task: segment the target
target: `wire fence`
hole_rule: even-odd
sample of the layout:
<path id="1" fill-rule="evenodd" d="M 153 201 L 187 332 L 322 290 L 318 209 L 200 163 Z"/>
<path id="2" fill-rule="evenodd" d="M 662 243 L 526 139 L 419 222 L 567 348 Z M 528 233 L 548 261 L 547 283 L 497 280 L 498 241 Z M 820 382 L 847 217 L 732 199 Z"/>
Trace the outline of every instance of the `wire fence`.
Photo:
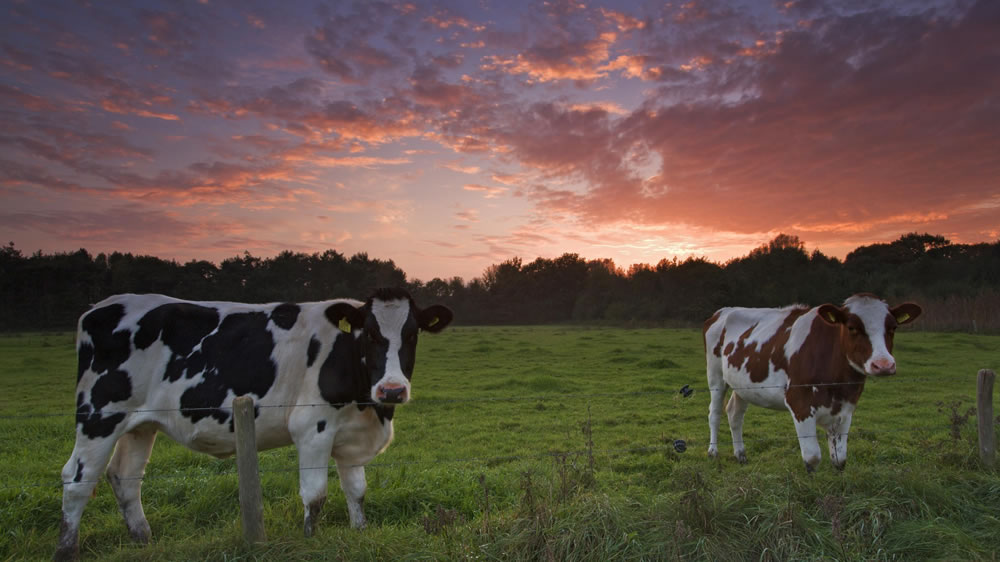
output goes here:
<path id="1" fill-rule="evenodd" d="M 787 384 L 756 384 L 744 387 L 736 387 L 728 385 L 721 387 L 712 387 L 686 384 L 678 389 L 653 389 L 629 392 L 599 393 L 570 393 L 500 396 L 482 396 L 458 398 L 423 398 L 418 401 L 422 404 L 432 404 L 490 402 L 548 401 L 555 399 L 588 399 L 622 397 L 645 397 L 653 395 L 665 395 L 680 394 L 685 398 L 689 397 L 696 391 L 752 391 L 800 388 L 819 388 L 870 384 L 872 380 L 842 382 Z M 64 411 L 36 412 L 20 414 L 1 414 L 0 420 L 24 419 L 102 414 L 102 416 L 173 412 L 232 411 L 232 406 L 228 405 L 201 407 L 115 409 L 103 408 L 98 411 Z M 326 401 L 317 403 L 263 404 L 255 403 L 255 408 L 267 409 L 274 408 L 331 407 L 338 408 L 350 405 L 367 406 L 376 406 L 377 402 L 354 401 L 332 403 Z M 906 378 L 906 384 L 926 382 L 940 383 L 940 379 L 930 377 Z"/>
<path id="2" fill-rule="evenodd" d="M 473 456 L 445 457 L 427 460 L 403 460 L 384 462 L 375 461 L 362 466 L 370 468 L 390 468 L 404 466 L 459 464 L 493 465 L 499 463 L 550 458 L 589 457 L 661 452 L 682 454 L 692 445 L 706 446 L 714 444 L 708 440 L 690 436 L 695 431 L 673 431 L 671 436 L 662 438 L 660 443 L 617 448 L 594 448 L 592 443 L 586 449 L 550 450 L 491 456 Z M 678 389 L 657 389 L 631 392 L 601 393 L 573 393 L 421 399 L 419 403 L 425 405 L 466 403 L 540 402 L 563 401 L 571 399 L 588 401 L 587 431 L 593 431 L 589 414 L 589 401 L 599 399 L 678 395 L 684 403 L 697 392 L 716 390 L 705 385 L 684 385 Z M 0 420 L 19 420 L 60 416 L 164 413 L 168 412 L 229 411 L 233 409 L 229 404 L 215 407 L 177 408 L 140 408 L 128 410 L 114 410 L 104 409 L 97 412 L 41 412 L 7 415 L 0 415 Z M 855 427 L 848 432 L 834 434 L 839 437 L 848 437 L 852 434 L 860 439 L 875 439 L 884 434 L 912 433 L 917 434 L 954 431 L 954 425 L 937 424 L 876 429 Z M 208 478 L 236 475 L 235 466 L 229 471 L 191 469 L 180 473 L 154 473 L 120 480 L 155 480 L 181 478 L 192 478 L 191 473 Z M 751 435 L 742 437 L 744 443 L 798 442 L 804 439 L 820 439 L 825 434 L 797 435 L 790 426 L 786 434 L 765 436 Z M 255 408 L 285 408 L 362 406 L 374 406 L 374 402 L 323 403 L 255 404 Z M 56 478 L 49 480 L 9 482 L 0 484 L 0 490 L 59 487 L 72 482 L 63 482 Z M 770 385 L 757 385 L 737 388 L 725 387 L 737 391 L 803 387 L 824 387 L 858 385 L 864 382 L 838 382 L 832 383 Z M 292 466 L 266 467 L 259 469 L 260 474 L 297 472 L 312 470 L 324 470 L 333 475 L 335 466 L 331 464 L 311 467 Z M 937 381 L 929 377 L 918 379 L 907 379 L 907 383 Z M 733 440 L 719 439 L 714 445 L 732 444 Z M 704 432 L 707 438 L 708 428 L 699 428 L 698 432 Z M 94 483 L 100 480 L 76 481 Z M 726 430 L 720 425 L 720 432 Z"/>

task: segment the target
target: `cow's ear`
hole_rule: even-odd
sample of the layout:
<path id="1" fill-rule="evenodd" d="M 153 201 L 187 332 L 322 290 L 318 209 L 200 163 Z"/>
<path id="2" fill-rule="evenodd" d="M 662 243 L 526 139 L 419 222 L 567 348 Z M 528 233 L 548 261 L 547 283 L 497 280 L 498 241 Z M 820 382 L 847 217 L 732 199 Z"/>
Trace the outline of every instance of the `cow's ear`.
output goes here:
<path id="1" fill-rule="evenodd" d="M 328 307 L 325 311 L 325 315 L 332 324 L 336 326 L 342 331 L 350 334 L 353 330 L 362 329 L 365 317 L 362 309 L 345 302 L 338 302 Z"/>
<path id="2" fill-rule="evenodd" d="M 911 322 L 921 315 L 923 309 L 917 304 L 908 302 L 899 305 L 891 309 L 890 313 L 899 324 L 905 324 Z"/>
<path id="3" fill-rule="evenodd" d="M 420 311 L 418 315 L 418 323 L 420 328 L 425 331 L 433 333 L 439 332 L 449 325 L 453 318 L 453 314 L 450 309 L 442 305 L 433 305 Z"/>
<path id="4" fill-rule="evenodd" d="M 832 325 L 846 323 L 847 319 L 847 314 L 842 308 L 829 304 L 824 304 L 817 308 L 817 313 L 822 320 Z"/>

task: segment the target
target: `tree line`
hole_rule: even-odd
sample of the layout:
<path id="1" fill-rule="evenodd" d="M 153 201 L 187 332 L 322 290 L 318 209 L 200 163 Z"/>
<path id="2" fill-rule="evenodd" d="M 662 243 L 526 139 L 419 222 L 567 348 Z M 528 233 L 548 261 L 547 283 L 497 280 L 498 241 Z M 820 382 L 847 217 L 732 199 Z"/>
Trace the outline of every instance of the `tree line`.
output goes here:
<path id="1" fill-rule="evenodd" d="M 12 242 L 0 248 L 0 331 L 75 329 L 76 318 L 92 304 L 115 293 L 162 293 L 186 299 L 258 302 L 322 300 L 341 297 L 364 298 L 377 286 L 402 286 L 420 303 L 438 302 L 452 308 L 459 324 L 611 323 L 621 325 L 695 325 L 723 306 L 780 306 L 793 303 L 839 303 L 855 292 L 873 292 L 891 303 L 913 299 L 925 306 L 925 328 L 1000 331 L 1000 243 L 954 244 L 940 235 L 910 233 L 893 242 L 860 246 L 841 260 L 816 251 L 808 253 L 799 237 L 782 234 L 745 255 L 720 264 L 701 258 L 673 259 L 621 268 L 608 259 L 586 259 L 570 252 L 553 259 L 539 258 L 527 263 L 516 257 L 488 267 L 481 276 L 467 282 L 459 277 L 412 280 L 390 260 L 380 260 L 361 253 L 348 257 L 334 250 L 311 254 L 283 252 L 272 258 L 258 258 L 247 252 L 216 264 L 198 259 L 184 263 L 131 253 L 91 254 L 83 249 L 70 253 L 24 255 Z"/>

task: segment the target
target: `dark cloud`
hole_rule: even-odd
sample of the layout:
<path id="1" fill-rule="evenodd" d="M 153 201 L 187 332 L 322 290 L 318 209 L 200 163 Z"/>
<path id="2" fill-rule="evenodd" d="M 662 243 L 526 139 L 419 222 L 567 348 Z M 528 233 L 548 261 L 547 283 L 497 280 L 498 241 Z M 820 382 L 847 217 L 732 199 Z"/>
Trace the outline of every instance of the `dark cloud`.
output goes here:
<path id="1" fill-rule="evenodd" d="M 177 56 L 193 51 L 198 40 L 198 32 L 192 23 L 197 20 L 189 15 L 171 11 L 147 9 L 139 9 L 137 17 L 145 27 L 144 38 L 146 42 L 146 50 L 150 53 L 160 57 Z"/>
<path id="2" fill-rule="evenodd" d="M 390 4 L 383 2 L 363 2 L 350 7 L 348 13 L 330 15 L 322 25 L 314 29 L 305 39 L 305 48 L 324 71 L 350 83 L 363 83 L 375 74 L 404 67 L 407 59 L 407 48 L 386 31 L 394 26 L 390 18 L 402 15 Z"/>
<path id="3" fill-rule="evenodd" d="M 1000 160 L 992 156 L 1000 147 L 1000 5 L 980 1 L 959 19 L 944 19 L 933 13 L 898 14 L 883 10 L 827 17 L 806 29 L 787 32 L 774 52 L 744 62 L 739 80 L 733 79 L 728 69 L 706 70 L 712 82 L 754 95 L 719 99 L 716 95 L 693 103 L 650 104 L 621 122 L 583 121 L 560 127 L 561 119 L 529 120 L 505 138 L 517 148 L 529 131 L 545 130 L 543 142 L 518 148 L 521 159 L 561 174 L 581 174 L 590 184 L 583 193 L 538 188 L 525 193 L 558 212 L 570 211 L 590 221 L 612 223 L 625 218 L 649 223 L 686 222 L 723 230 L 766 231 L 799 225 L 874 222 L 896 216 L 947 214 L 982 200 L 995 190 L 989 178 L 1000 174 Z M 627 171 L 627 154 L 643 146 L 661 159 L 660 173 L 649 185 L 642 185 Z"/>

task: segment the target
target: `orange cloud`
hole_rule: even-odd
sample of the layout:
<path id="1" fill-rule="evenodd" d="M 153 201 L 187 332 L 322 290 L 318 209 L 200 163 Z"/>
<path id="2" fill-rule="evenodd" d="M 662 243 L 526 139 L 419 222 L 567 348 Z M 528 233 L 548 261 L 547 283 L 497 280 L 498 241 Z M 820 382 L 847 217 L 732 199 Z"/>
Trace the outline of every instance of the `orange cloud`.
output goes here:
<path id="1" fill-rule="evenodd" d="M 326 167 L 349 167 L 372 168 L 377 166 L 390 165 L 398 165 L 411 163 L 411 159 L 403 158 L 360 157 L 326 157 L 324 158 L 316 158 L 309 160 L 309 163 L 319 166 Z"/>
<path id="2" fill-rule="evenodd" d="M 607 71 L 601 64 L 609 58 L 609 48 L 616 40 L 617 34 L 613 32 L 602 32 L 597 38 L 590 40 L 549 40 L 512 57 L 491 56 L 483 58 L 486 62 L 482 67 L 487 70 L 497 69 L 513 75 L 527 75 L 530 79 L 540 82 L 549 82 L 559 80 L 592 81 L 607 76 Z"/>
<path id="3" fill-rule="evenodd" d="M 640 20 L 632 16 L 613 10 L 608 9 L 601 7 L 600 11 L 604 18 L 613 23 L 620 32 L 626 32 L 645 29 L 647 25 L 645 21 Z"/>
<path id="4" fill-rule="evenodd" d="M 463 190 L 483 193 L 485 197 L 489 199 L 498 197 L 504 194 L 508 188 L 486 186 L 475 184 L 467 184 L 463 186 Z"/>

